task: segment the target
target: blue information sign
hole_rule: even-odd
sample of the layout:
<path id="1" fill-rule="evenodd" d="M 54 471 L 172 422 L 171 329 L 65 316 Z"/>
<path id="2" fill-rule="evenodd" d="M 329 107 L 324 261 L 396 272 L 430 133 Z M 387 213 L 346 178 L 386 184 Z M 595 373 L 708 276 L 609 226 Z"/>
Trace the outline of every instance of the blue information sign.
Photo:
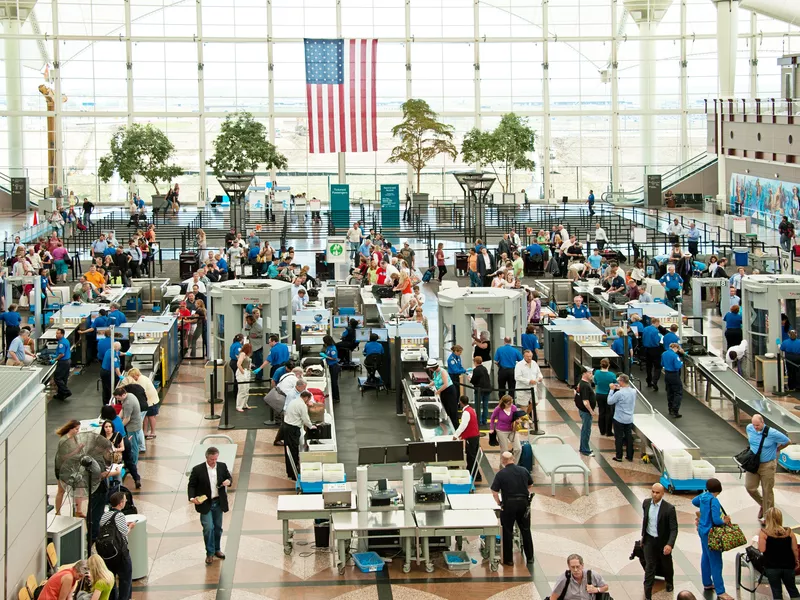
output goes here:
<path id="1" fill-rule="evenodd" d="M 330 204 L 331 216 L 334 226 L 347 228 L 350 224 L 350 205 L 349 184 L 330 184 Z"/>

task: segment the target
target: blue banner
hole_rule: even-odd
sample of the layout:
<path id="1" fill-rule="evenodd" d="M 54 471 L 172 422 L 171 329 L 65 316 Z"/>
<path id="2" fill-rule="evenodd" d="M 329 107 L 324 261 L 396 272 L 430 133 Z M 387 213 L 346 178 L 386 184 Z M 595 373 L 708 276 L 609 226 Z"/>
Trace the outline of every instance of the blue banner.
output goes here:
<path id="1" fill-rule="evenodd" d="M 394 229 L 399 230 L 400 224 L 400 209 L 399 184 L 380 184 L 380 190 L 382 225 L 383 229 Z"/>
<path id="2" fill-rule="evenodd" d="M 349 184 L 330 184 L 330 204 L 331 218 L 335 227 L 342 227 L 347 228 L 350 224 L 350 205 Z"/>

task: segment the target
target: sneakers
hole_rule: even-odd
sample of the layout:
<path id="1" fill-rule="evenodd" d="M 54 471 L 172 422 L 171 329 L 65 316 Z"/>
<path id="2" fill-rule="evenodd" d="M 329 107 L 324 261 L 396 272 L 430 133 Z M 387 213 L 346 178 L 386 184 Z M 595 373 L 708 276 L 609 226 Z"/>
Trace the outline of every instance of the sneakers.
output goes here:
<path id="1" fill-rule="evenodd" d="M 591 457 L 595 456 L 595 453 L 592 451 L 587 452 L 589 453 L 585 453 L 581 452 L 582 455 L 587 457 Z"/>
<path id="2" fill-rule="evenodd" d="M 612 459 L 614 462 L 618 462 L 619 463 L 623 462 L 623 459 L 619 457 L 614 456 Z"/>

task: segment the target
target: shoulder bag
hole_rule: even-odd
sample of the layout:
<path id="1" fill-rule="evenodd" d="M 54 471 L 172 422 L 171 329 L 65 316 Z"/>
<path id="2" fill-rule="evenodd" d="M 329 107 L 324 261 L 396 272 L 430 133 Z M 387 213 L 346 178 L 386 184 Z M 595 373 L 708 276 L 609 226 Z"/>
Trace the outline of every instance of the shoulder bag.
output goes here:
<path id="1" fill-rule="evenodd" d="M 747 539 L 738 525 L 734 524 L 729 525 L 713 526 L 708 535 L 708 546 L 710 550 L 724 552 L 742 546 L 747 545 Z M 721 511 L 723 515 L 727 514 L 721 506 Z"/>
<path id="2" fill-rule="evenodd" d="M 489 434 L 489 445 L 493 447 L 499 446 L 499 442 L 498 438 L 497 433 L 496 431 L 491 431 Z"/>
<path id="3" fill-rule="evenodd" d="M 741 472 L 757 473 L 760 465 L 760 458 L 764 443 L 769 431 L 769 427 L 765 426 L 761 434 L 761 439 L 756 453 L 752 452 L 749 445 L 734 457 L 735 461 L 739 466 Z"/>
<path id="4" fill-rule="evenodd" d="M 594 595 L 595 600 L 613 600 L 608 592 L 599 592 Z M 593 585 L 592 572 L 591 570 L 587 570 L 587 585 Z"/>

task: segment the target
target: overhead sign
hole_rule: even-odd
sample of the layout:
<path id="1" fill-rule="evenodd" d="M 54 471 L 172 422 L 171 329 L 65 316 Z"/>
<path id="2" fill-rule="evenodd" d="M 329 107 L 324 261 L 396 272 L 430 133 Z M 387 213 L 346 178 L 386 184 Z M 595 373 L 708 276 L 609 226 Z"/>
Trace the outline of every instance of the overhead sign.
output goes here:
<path id="1" fill-rule="evenodd" d="M 11 197 L 11 208 L 14 210 L 28 210 L 29 206 L 29 202 L 28 177 L 10 177 Z"/>
<path id="2" fill-rule="evenodd" d="M 350 203 L 349 184 L 330 184 L 330 208 L 331 216 L 334 226 L 348 228 L 350 219 Z"/>
<path id="3" fill-rule="evenodd" d="M 350 253 L 345 238 L 329 238 L 326 247 L 326 259 L 328 263 L 344 263 L 348 262 Z"/>

